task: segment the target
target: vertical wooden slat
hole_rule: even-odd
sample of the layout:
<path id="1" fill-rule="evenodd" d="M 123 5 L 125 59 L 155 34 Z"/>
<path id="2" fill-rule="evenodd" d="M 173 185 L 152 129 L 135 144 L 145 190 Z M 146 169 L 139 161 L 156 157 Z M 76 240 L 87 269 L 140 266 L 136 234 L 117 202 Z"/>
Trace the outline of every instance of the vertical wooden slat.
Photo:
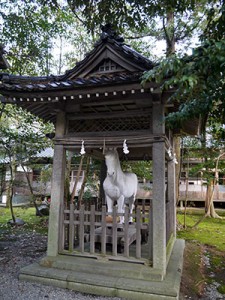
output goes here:
<path id="1" fill-rule="evenodd" d="M 95 250 L 95 205 L 91 205 L 90 220 L 90 253 L 93 254 L 94 254 Z"/>
<path id="2" fill-rule="evenodd" d="M 69 222 L 69 251 L 72 252 L 74 248 L 74 204 L 70 204 Z"/>
<path id="3" fill-rule="evenodd" d="M 138 208 L 136 214 L 136 258 L 139 259 L 141 258 L 141 212 L 140 208 Z"/>
<path id="4" fill-rule="evenodd" d="M 145 206 L 146 202 L 145 199 L 142 199 L 142 214 L 145 215 Z M 144 218 L 143 216 L 142 220 L 143 224 L 145 222 Z"/>
<path id="5" fill-rule="evenodd" d="M 106 206 L 103 206 L 102 209 L 102 216 L 101 225 L 102 229 L 101 244 L 101 252 L 104 256 L 106 253 Z"/>
<path id="6" fill-rule="evenodd" d="M 64 249 L 65 245 L 65 229 L 64 218 L 65 220 L 64 215 L 64 205 L 65 204 L 61 203 L 60 208 L 60 221 L 59 238 L 59 252 L 60 252 Z"/>
<path id="7" fill-rule="evenodd" d="M 129 208 L 127 207 L 125 207 L 125 215 L 124 232 L 124 255 L 125 257 L 129 257 L 129 232 L 128 234 L 129 226 Z"/>
<path id="8" fill-rule="evenodd" d="M 114 256 L 117 256 L 117 208 L 115 207 L 113 207 L 113 221 L 112 228 L 113 230 L 112 241 L 113 239 L 112 244 L 112 251 Z"/>
<path id="9" fill-rule="evenodd" d="M 149 227 L 148 242 L 149 254 L 149 258 L 152 262 L 153 258 L 153 212 L 152 205 L 153 207 L 153 202 L 154 201 L 150 200 L 149 217 Z"/>
<path id="10" fill-rule="evenodd" d="M 75 240 L 78 241 L 79 239 L 79 226 L 77 223 L 75 226 Z M 79 218 L 78 208 L 77 207 L 77 203 L 75 206 L 75 222 L 78 222 Z"/>
<path id="11" fill-rule="evenodd" d="M 84 205 L 82 205 L 80 206 L 79 217 L 79 224 L 80 222 L 79 227 L 80 225 L 79 230 L 79 248 L 81 253 L 85 252 L 84 251 Z"/>

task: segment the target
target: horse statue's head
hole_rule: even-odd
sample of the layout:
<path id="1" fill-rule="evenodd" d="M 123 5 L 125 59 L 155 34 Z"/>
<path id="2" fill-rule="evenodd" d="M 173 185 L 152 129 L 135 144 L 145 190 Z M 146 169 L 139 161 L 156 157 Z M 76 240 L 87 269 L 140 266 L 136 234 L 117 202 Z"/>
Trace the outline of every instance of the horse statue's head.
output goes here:
<path id="1" fill-rule="evenodd" d="M 114 149 L 109 149 L 105 150 L 105 161 L 107 168 L 107 176 L 112 177 L 110 178 L 115 178 L 118 168 L 120 168 L 119 158 L 118 153 L 116 149 L 117 148 L 112 148 Z"/>

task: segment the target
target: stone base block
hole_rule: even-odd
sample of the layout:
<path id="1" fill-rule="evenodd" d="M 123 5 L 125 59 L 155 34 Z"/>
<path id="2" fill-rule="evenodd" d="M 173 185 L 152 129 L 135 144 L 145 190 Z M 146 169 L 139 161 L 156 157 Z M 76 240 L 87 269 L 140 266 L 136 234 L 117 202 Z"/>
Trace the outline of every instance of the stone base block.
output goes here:
<path id="1" fill-rule="evenodd" d="M 77 259 L 77 257 L 60 256 L 53 258 L 46 257 L 40 264 L 36 263 L 22 269 L 19 276 L 20 280 L 26 280 L 73 290 L 85 293 L 105 296 L 118 297 L 133 300 L 153 300 L 162 299 L 166 300 L 179 299 L 180 282 L 181 278 L 183 260 L 184 240 L 176 240 L 168 265 L 166 275 L 164 278 L 155 270 L 149 267 L 149 272 L 146 271 L 147 266 L 143 267 L 136 264 L 119 262 L 120 270 L 115 262 L 99 261 L 95 259 L 85 258 Z"/>

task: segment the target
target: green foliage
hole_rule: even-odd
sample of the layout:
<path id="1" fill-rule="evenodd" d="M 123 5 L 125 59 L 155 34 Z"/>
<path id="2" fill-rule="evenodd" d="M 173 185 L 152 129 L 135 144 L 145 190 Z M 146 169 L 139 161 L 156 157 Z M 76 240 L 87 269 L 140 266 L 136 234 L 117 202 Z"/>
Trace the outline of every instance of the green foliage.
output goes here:
<path id="1" fill-rule="evenodd" d="M 144 1 L 137 0 L 131 1 L 117 1 L 101 0 L 93 2 L 92 1 L 84 0 L 77 1 L 71 0 L 67 0 L 68 3 L 71 9 L 75 14 L 78 11 L 80 11 L 83 17 L 83 21 L 90 30 L 94 28 L 96 24 L 109 23 L 114 24 L 121 30 L 125 28 L 134 28 L 139 27 L 140 31 L 144 29 L 151 19 L 157 16 L 161 17 L 165 17 L 166 13 L 173 11 L 177 14 L 177 13 L 182 14 L 190 12 L 197 8 L 194 2 L 189 0 L 185 1 Z M 204 5 L 207 1 L 201 1 L 201 4 Z"/>
<path id="2" fill-rule="evenodd" d="M 207 128 L 207 133 L 206 142 L 203 146 L 201 140 L 197 138 L 192 137 L 186 137 L 182 138 L 182 159 L 189 162 L 189 177 L 200 177 L 200 176 L 204 179 L 206 183 L 210 183 L 215 177 L 215 168 L 218 157 L 221 155 L 224 144 L 221 139 L 217 139 L 210 129 L 211 128 Z M 221 178 L 225 172 L 225 161 L 222 156 L 218 163 L 219 176 L 221 173 Z M 193 160 L 199 163 L 192 164 Z"/>
<path id="3" fill-rule="evenodd" d="M 116 1 L 102 0 L 94 1 L 82 0 L 78 1 L 72 0 L 68 0 L 67 3 L 76 16 L 78 12 L 81 17 L 83 23 L 88 29 L 91 32 L 98 26 L 108 23 L 113 24 L 118 32 L 123 33 L 127 37 L 130 31 L 133 31 L 133 36 L 139 36 L 154 37 L 158 40 L 164 40 L 167 44 L 167 53 L 172 52 L 174 42 L 182 42 L 190 40 L 194 33 L 200 32 L 204 29 L 205 19 L 206 19 L 205 15 L 209 8 L 213 7 L 216 1 L 210 1 L 202 0 L 197 2 L 197 3 L 191 0 L 181 1 L 142 1 L 138 0 L 130 1 Z M 138 35 L 134 33 L 138 31 Z"/>
<path id="4" fill-rule="evenodd" d="M 132 172 L 136 174 L 139 178 L 148 180 L 152 180 L 152 161 L 134 161 L 136 162 L 128 161 L 123 161 L 121 165 L 123 170 L 124 171 L 128 172 Z"/>
<path id="5" fill-rule="evenodd" d="M 68 66 L 70 62 L 67 57 L 73 56 L 73 65 L 69 67 L 74 67 L 74 62 L 80 59 L 86 49 L 90 49 L 90 44 L 93 40 L 85 31 L 81 23 L 71 11 L 64 5 L 59 5 L 54 1 L 27 1 L 15 0 L 13 1 L 5 1 L 0 3 L 0 27 L 1 31 L 0 42 L 6 46 L 7 52 L 6 57 L 11 66 L 10 72 L 22 75 L 50 75 L 51 72 L 56 73 L 61 73 L 63 67 Z M 70 45 L 73 44 L 73 49 Z"/>
<path id="6" fill-rule="evenodd" d="M 211 21 L 205 29 L 205 38 L 202 37 L 202 45 L 193 50 L 192 55 L 186 55 L 182 57 L 178 55 L 174 55 L 162 61 L 161 64 L 152 70 L 147 72 L 143 76 L 143 84 L 148 81 L 155 81 L 159 83 L 162 91 L 169 90 L 174 91 L 170 100 L 180 104 L 178 112 L 169 115 L 166 119 L 170 127 L 176 128 L 181 125 L 183 121 L 194 117 L 203 116 L 203 120 L 206 116 L 210 122 L 210 125 L 215 124 L 215 120 L 221 125 L 225 124 L 225 105 L 224 101 L 225 87 L 224 81 L 225 75 L 224 71 L 225 61 L 225 48 L 224 31 L 219 33 L 212 29 L 212 24 L 216 25 L 220 28 L 224 28 L 218 25 L 223 24 L 224 16 L 224 3 L 217 10 L 217 14 L 213 13 L 214 19 L 210 16 Z M 225 137 L 224 129 L 220 129 L 220 137 Z"/>
<path id="7" fill-rule="evenodd" d="M 225 294 L 225 284 L 221 284 L 218 288 L 218 292 L 222 294 Z"/>
<path id="8" fill-rule="evenodd" d="M 7 58 L 11 64 L 11 72 L 15 72 L 21 74 L 37 75 L 37 68 L 40 73 L 44 74 L 48 73 L 48 61 L 50 57 L 51 42 L 50 37 L 55 35 L 58 30 L 58 27 L 53 17 L 49 8 L 45 6 L 38 6 L 38 2 L 34 1 L 30 2 L 26 1 L 18 1 L 16 4 L 15 1 L 10 1 L 2 3 L 0 7 L 0 13 L 2 32 L 1 39 L 1 43 L 6 44 L 10 47 Z"/>
<path id="9" fill-rule="evenodd" d="M 52 142 L 46 137 L 46 133 L 51 132 L 53 129 L 51 124 L 45 124 L 40 120 L 27 112 L 18 107 L 9 105 L 5 105 L 3 109 L 2 105 L 2 112 L 0 120 L 0 157 L 3 162 L 7 165 L 10 171 L 10 178 L 7 185 L 8 191 L 11 196 L 7 198 L 10 204 L 12 200 L 12 188 L 16 183 L 15 179 L 15 175 L 16 167 L 20 165 L 23 167 L 30 164 L 32 157 L 34 157 L 43 150 L 48 147 L 52 146 Z M 2 181 L 1 182 L 1 194 L 4 190 L 4 173 L 1 177 Z"/>
<path id="10" fill-rule="evenodd" d="M 35 155 L 51 145 L 51 141 L 45 136 L 50 130 L 50 133 L 53 129 L 51 124 L 45 124 L 40 120 L 22 109 L 15 106 L 6 105 L 1 116 L 0 123 L 0 152 L 2 157 L 6 158 L 10 161 L 15 160 L 17 164 L 24 163 L 28 161 L 30 157 L 35 156 Z"/>

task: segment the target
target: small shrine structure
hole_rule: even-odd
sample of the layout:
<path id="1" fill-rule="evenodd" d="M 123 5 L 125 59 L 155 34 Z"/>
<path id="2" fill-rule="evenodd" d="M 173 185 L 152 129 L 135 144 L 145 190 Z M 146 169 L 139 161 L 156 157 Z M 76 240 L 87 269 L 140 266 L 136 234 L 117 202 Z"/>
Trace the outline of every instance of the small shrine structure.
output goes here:
<path id="1" fill-rule="evenodd" d="M 162 93 L 157 83 L 149 82 L 143 87 L 140 78 L 144 71 L 152 69 L 155 64 L 125 44 L 123 38 L 119 36 L 108 26 L 103 26 L 100 38 L 90 53 L 72 69 L 59 76 L 37 77 L 17 76 L 4 73 L 0 75 L 0 93 L 4 96 L 1 102 L 15 104 L 42 118 L 55 124 L 54 154 L 47 256 L 40 262 L 22 269 L 20 273 L 20 279 L 33 281 L 100 295 L 124 297 L 130 299 L 178 299 L 183 257 L 184 241 L 176 239 L 175 167 L 173 132 L 165 128 L 164 117 L 169 113 L 176 110 L 175 105 L 168 101 L 171 92 Z M 134 224 L 129 225 L 126 209 L 124 226 L 120 229 L 117 220 L 118 215 L 115 207 L 112 224 L 106 223 L 107 211 L 105 206 L 98 212 L 93 205 L 89 212 L 82 206 L 77 210 L 72 203 L 68 208 L 64 203 L 64 190 L 66 159 L 68 151 L 79 152 L 83 142 L 87 154 L 102 157 L 102 147 L 116 147 L 122 156 L 122 146 L 125 138 L 129 147 L 128 159 L 142 160 L 148 159 L 153 161 L 153 182 L 152 197 L 148 211 L 136 210 L 133 214 Z M 199 124 L 193 121 L 192 123 L 176 129 L 176 133 L 183 130 L 190 134 L 195 134 Z"/>

